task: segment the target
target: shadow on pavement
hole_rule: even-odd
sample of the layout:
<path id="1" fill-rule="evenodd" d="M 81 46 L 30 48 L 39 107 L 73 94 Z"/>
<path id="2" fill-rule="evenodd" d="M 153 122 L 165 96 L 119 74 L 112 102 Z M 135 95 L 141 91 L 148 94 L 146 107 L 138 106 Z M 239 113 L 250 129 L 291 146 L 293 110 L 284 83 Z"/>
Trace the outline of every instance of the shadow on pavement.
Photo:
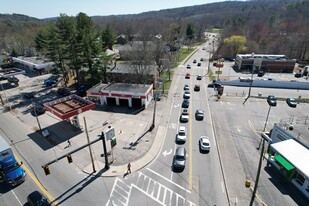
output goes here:
<path id="1" fill-rule="evenodd" d="M 136 115 L 140 113 L 140 112 L 144 110 L 144 108 L 133 108 L 126 106 L 115 106 L 117 105 L 113 106 L 107 105 L 105 106 L 97 106 L 92 110 L 99 111 L 109 112 L 118 113 L 127 114 Z"/>
<path id="2" fill-rule="evenodd" d="M 62 121 L 48 127 L 42 128 L 42 132 L 43 131 L 48 129 L 49 135 L 48 137 L 43 137 L 40 132 L 35 132 L 28 135 L 30 139 L 31 139 L 44 150 L 47 150 L 70 139 L 73 143 L 74 141 L 74 137 L 82 133 L 82 130 L 76 128 L 67 122 L 66 121 Z"/>
<path id="3" fill-rule="evenodd" d="M 83 189 L 89 185 L 98 178 L 100 178 L 102 174 L 106 171 L 106 169 L 102 169 L 96 174 L 92 173 L 90 174 L 79 182 L 74 185 L 66 191 L 62 193 L 63 194 L 56 198 L 55 198 L 54 202 L 52 202 L 53 204 L 56 200 L 59 205 L 60 205 L 75 195 L 78 195 Z M 76 189 L 75 190 L 75 191 L 72 190 Z M 71 192 L 73 193 L 68 193 Z"/>
<path id="4" fill-rule="evenodd" d="M 271 167 L 265 167 L 264 170 L 271 176 L 269 179 L 277 188 L 283 195 L 287 195 L 291 197 L 298 205 L 309 205 L 309 200 L 304 196 L 302 194 L 294 185 L 290 182 L 278 171 L 270 166 Z"/>

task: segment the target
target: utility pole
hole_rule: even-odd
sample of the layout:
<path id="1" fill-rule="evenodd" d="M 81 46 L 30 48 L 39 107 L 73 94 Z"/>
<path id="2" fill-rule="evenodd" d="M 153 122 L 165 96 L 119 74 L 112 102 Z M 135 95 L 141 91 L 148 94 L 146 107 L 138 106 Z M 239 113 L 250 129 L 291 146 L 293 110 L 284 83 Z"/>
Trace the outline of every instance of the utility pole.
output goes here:
<path id="1" fill-rule="evenodd" d="M 34 102 L 32 102 L 33 110 L 37 121 L 39 128 L 40 133 L 42 129 L 41 130 L 41 126 L 37 115 L 36 109 L 36 107 L 34 103 Z"/>
<path id="2" fill-rule="evenodd" d="M 104 132 L 102 130 L 101 137 L 101 138 L 103 142 L 103 146 L 105 161 L 105 169 L 108 170 L 110 168 L 108 160 L 108 156 L 107 152 L 106 143 Z"/>
<path id="3" fill-rule="evenodd" d="M 85 117 L 83 117 L 84 121 L 84 124 L 87 138 L 87 142 L 89 145 L 89 149 L 90 155 L 91 160 L 93 169 L 93 173 L 97 172 L 96 171 L 95 167 L 94 162 L 92 151 L 91 145 L 88 143 L 90 143 L 89 135 L 88 133 L 86 121 Z"/>
<path id="4" fill-rule="evenodd" d="M 252 67 L 251 76 L 249 90 L 248 95 L 244 102 L 243 101 L 243 106 L 245 104 L 247 100 L 251 97 L 251 90 L 253 82 L 254 67 L 254 53 L 252 53 L 251 56 L 253 60 Z"/>

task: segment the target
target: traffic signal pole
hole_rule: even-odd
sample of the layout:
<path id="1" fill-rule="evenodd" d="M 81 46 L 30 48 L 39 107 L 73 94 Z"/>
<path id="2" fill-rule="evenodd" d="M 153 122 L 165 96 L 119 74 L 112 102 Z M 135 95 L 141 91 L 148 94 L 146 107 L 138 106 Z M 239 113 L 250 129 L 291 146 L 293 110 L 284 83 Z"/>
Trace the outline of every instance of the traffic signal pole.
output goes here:
<path id="1" fill-rule="evenodd" d="M 108 170 L 110 168 L 109 165 L 107 151 L 106 146 L 106 142 L 104 132 L 101 133 L 101 138 L 100 138 L 103 142 L 103 146 L 105 161 L 105 169 Z"/>

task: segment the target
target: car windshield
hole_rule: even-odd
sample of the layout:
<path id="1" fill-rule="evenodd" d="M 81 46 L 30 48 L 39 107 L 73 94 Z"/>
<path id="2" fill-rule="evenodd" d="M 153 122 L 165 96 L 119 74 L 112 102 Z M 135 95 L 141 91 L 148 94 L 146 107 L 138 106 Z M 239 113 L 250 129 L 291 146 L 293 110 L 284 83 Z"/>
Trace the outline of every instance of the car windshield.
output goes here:
<path id="1" fill-rule="evenodd" d="M 179 131 L 179 135 L 181 136 L 185 136 L 185 132 L 183 131 Z"/>
<path id="2" fill-rule="evenodd" d="M 178 161 L 183 161 L 184 160 L 184 156 L 176 155 L 176 158 L 174 158 Z"/>
<path id="3" fill-rule="evenodd" d="M 210 143 L 206 142 L 201 143 L 204 145 L 202 146 L 209 146 L 209 144 Z"/>

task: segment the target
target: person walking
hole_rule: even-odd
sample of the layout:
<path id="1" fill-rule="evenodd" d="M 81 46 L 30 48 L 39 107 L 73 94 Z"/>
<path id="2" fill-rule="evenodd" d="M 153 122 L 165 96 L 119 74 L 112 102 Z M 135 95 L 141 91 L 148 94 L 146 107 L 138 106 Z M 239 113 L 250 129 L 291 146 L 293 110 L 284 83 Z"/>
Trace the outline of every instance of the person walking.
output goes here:
<path id="1" fill-rule="evenodd" d="M 71 145 L 71 141 L 69 140 L 71 139 L 67 140 L 68 144 L 68 147 L 72 146 Z"/>
<path id="2" fill-rule="evenodd" d="M 127 166 L 127 173 L 130 174 L 131 174 L 131 166 L 130 162 Z"/>

